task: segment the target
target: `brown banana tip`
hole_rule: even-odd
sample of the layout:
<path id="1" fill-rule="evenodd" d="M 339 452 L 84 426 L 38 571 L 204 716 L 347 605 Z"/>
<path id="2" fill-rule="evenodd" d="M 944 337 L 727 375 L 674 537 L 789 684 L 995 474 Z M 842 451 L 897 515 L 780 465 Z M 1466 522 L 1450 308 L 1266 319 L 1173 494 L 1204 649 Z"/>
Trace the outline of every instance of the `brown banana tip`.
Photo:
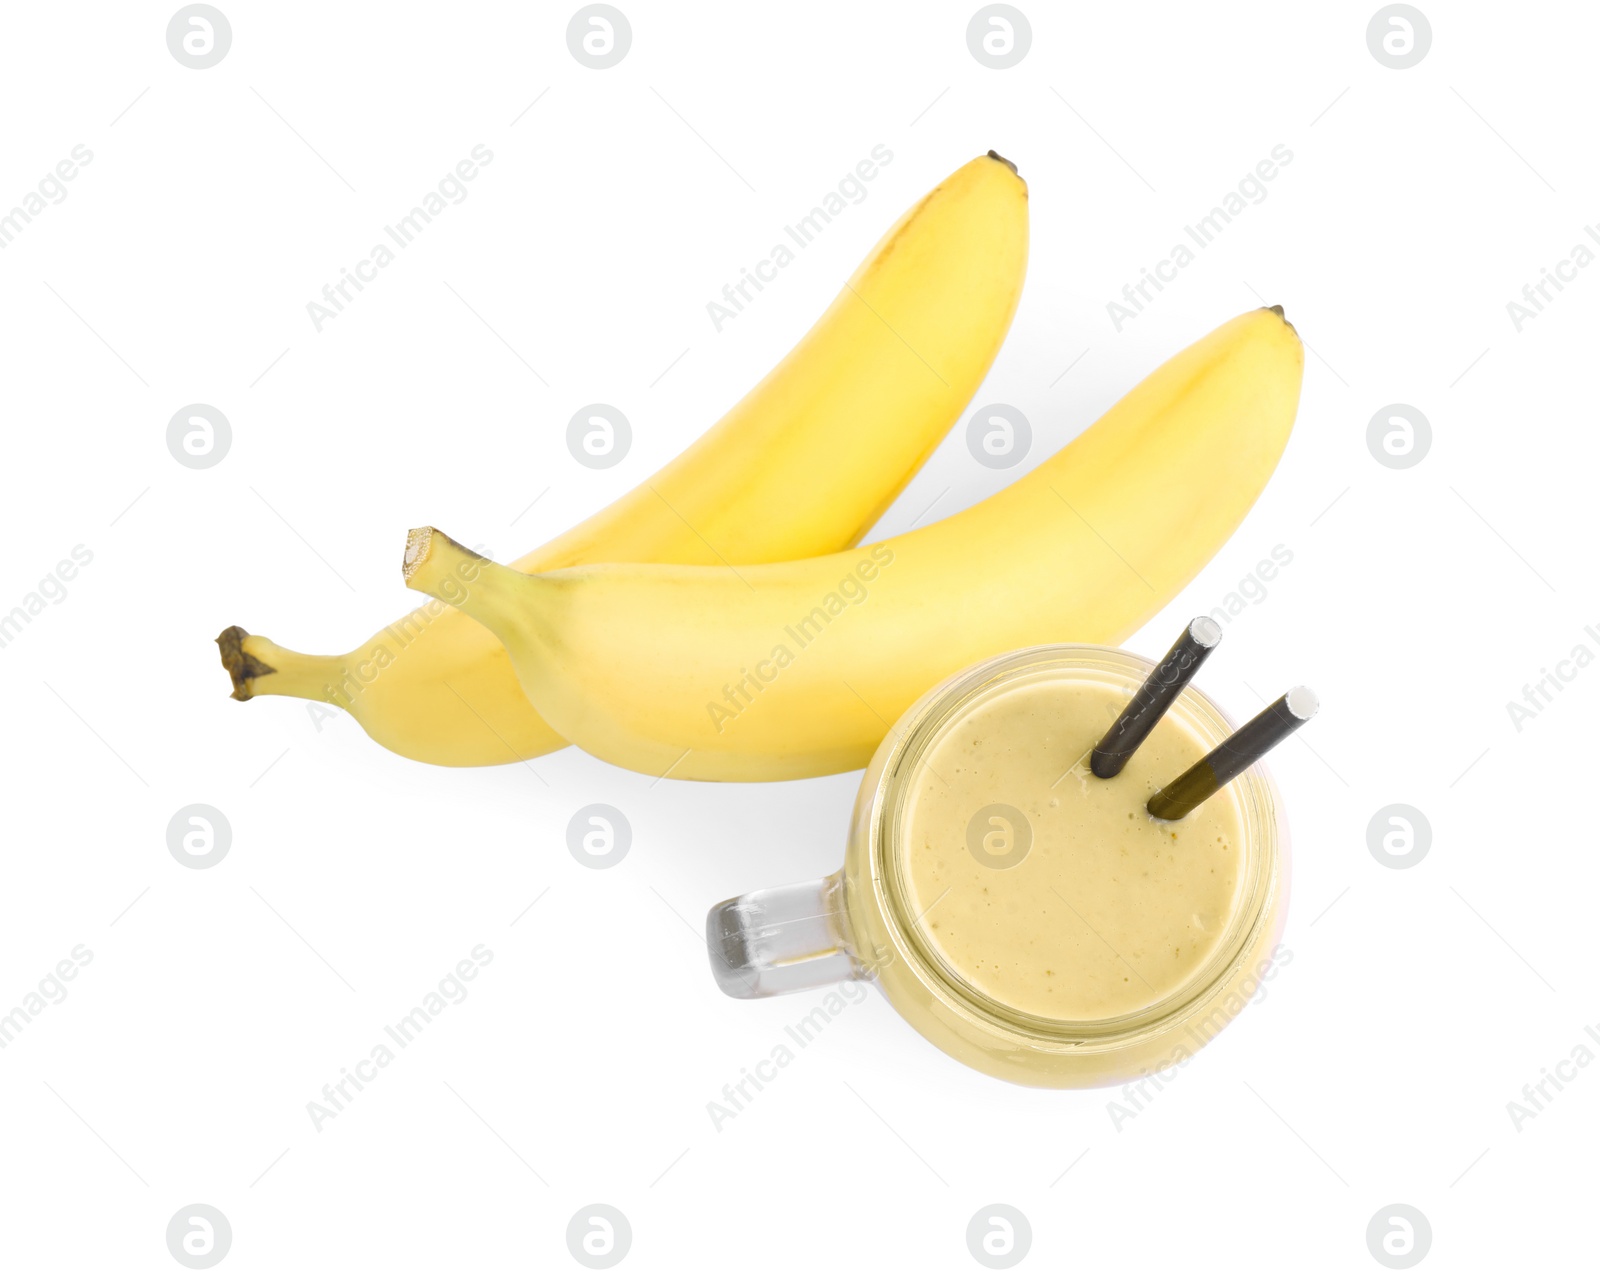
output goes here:
<path id="1" fill-rule="evenodd" d="M 1285 314 L 1284 307 L 1280 304 L 1274 304 L 1265 308 L 1280 318 L 1288 328 L 1298 336 L 1298 333 L 1292 322 L 1288 320 Z"/>
<path id="2" fill-rule="evenodd" d="M 1017 165 L 994 150 L 991 149 L 987 151 L 987 157 L 1005 165 L 1012 171 L 1014 175 L 1020 176 Z"/>
<path id="3" fill-rule="evenodd" d="M 252 680 L 276 672 L 274 668 L 243 649 L 243 640 L 250 634 L 240 626 L 230 626 L 215 639 L 219 649 L 222 664 L 229 674 L 233 685 L 231 697 L 242 702 L 253 697 Z"/>

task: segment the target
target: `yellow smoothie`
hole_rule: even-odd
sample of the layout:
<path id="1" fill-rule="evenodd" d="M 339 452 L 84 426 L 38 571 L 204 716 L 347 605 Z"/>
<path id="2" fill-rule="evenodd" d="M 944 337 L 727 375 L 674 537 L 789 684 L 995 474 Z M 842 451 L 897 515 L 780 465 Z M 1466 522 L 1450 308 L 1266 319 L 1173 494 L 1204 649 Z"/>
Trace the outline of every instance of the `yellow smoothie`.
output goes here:
<path id="1" fill-rule="evenodd" d="M 1089 752 L 1129 701 L 1127 682 L 1081 675 L 1026 678 L 979 696 L 944 725 L 909 778 L 896 851 L 907 910 L 923 946 L 953 980 L 1013 1013 L 1060 1022 L 1098 1021 L 1137 1013 L 1184 987 L 1219 950 L 1240 905 L 1246 819 L 1235 784 L 1228 786 L 1180 822 L 1157 821 L 1144 810 L 1149 797 L 1209 751 L 1208 743 L 1180 713 L 1168 712 L 1118 776 L 1102 781 L 1088 769 Z"/>
<path id="2" fill-rule="evenodd" d="M 1228 717 L 1194 685 L 1187 687 L 1116 778 L 1101 781 L 1088 769 L 1089 753 L 1154 667 L 1141 657 L 1101 646 L 1061 645 L 1030 648 L 978 664 L 928 692 L 884 740 L 865 775 L 855 810 L 833 926 L 908 1024 L 953 1058 L 992 1075 L 1027 1085 L 1070 1087 L 1114 1084 L 1181 1065 L 1225 1028 L 1276 974 L 1288 886 L 1287 832 L 1278 798 L 1263 766 L 1252 766 L 1180 822 L 1155 821 L 1144 811 L 1147 799 L 1234 731 Z"/>

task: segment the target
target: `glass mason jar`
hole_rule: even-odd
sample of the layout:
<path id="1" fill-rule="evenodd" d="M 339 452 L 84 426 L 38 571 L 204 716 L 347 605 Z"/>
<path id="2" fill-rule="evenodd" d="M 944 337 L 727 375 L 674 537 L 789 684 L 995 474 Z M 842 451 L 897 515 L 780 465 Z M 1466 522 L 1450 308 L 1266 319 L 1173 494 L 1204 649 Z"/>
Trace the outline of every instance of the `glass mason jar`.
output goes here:
<path id="1" fill-rule="evenodd" d="M 995 999 L 949 961 L 912 903 L 905 846 L 908 799 L 932 749 L 976 704 L 1043 679 L 1087 679 L 1131 699 L 1154 665 L 1129 652 L 1085 644 L 1029 648 L 981 663 L 937 685 L 911 707 L 878 747 L 858 791 L 843 870 L 819 881 L 756 891 L 718 904 L 707 916 L 707 941 L 717 982 L 730 997 L 758 998 L 856 979 L 873 979 L 897 1011 L 924 1037 L 966 1065 L 1013 1082 L 1035 1086 L 1078 1087 L 1115 1084 L 1181 1064 L 1219 1032 L 1275 973 L 1273 954 L 1283 927 L 1288 888 L 1288 837 L 1280 799 L 1262 764 L 1256 763 L 1210 800 L 1235 802 L 1241 843 L 1233 906 L 1207 956 L 1174 987 L 1142 1007 L 1110 1017 L 1069 1020 L 1043 1017 Z M 1236 729 L 1224 711 L 1191 684 L 1169 710 L 1207 751 Z"/>

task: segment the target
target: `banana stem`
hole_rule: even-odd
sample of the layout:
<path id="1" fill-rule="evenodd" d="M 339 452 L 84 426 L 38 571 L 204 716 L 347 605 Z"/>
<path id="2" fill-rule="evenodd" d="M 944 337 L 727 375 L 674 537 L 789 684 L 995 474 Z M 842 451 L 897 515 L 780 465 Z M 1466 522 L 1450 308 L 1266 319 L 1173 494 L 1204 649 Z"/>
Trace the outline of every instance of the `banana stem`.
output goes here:
<path id="1" fill-rule="evenodd" d="M 402 570 L 406 586 L 431 596 L 459 610 L 485 626 L 503 641 L 522 628 L 522 614 L 526 609 L 525 592 L 531 577 L 476 554 L 435 528 L 425 527 L 409 531 Z"/>
<path id="2" fill-rule="evenodd" d="M 338 704 L 335 690 L 345 678 L 344 657 L 310 656 L 284 648 L 259 635 L 252 635 L 239 626 L 231 626 L 216 638 L 222 663 L 233 681 L 232 698 L 243 701 L 258 695 L 282 695 Z"/>

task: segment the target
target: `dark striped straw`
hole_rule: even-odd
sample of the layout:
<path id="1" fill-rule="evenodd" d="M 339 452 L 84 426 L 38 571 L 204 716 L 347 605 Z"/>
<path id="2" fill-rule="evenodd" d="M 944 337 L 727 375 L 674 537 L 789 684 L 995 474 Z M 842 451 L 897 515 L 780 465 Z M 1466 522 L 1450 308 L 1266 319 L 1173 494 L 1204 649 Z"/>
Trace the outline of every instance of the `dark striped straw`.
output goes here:
<path id="1" fill-rule="evenodd" d="M 1175 820 L 1183 818 L 1314 716 L 1318 708 L 1317 697 L 1308 687 L 1298 686 L 1288 692 L 1229 737 L 1187 771 L 1153 795 L 1147 804 L 1147 810 L 1154 817 L 1165 820 Z"/>
<path id="2" fill-rule="evenodd" d="M 1194 676 L 1202 663 L 1221 640 L 1223 630 L 1214 620 L 1202 615 L 1192 620 L 1162 660 L 1155 668 L 1093 751 L 1090 768 L 1100 779 L 1110 779 L 1119 773 Z"/>

